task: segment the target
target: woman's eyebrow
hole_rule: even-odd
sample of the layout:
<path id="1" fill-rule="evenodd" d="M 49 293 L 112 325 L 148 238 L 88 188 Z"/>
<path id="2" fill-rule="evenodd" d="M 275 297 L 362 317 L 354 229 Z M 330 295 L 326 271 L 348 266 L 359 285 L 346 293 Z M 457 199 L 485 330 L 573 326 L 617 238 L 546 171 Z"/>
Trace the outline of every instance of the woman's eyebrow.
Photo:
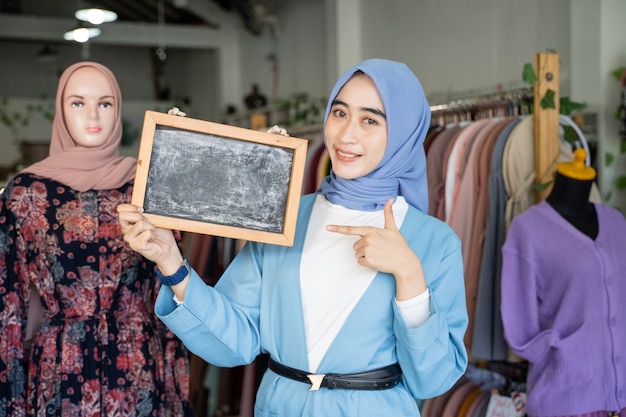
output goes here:
<path id="1" fill-rule="evenodd" d="M 376 108 L 362 107 L 361 109 L 365 111 L 370 112 L 374 114 L 378 115 L 386 120 L 386 114 L 382 111 Z"/>
<path id="2" fill-rule="evenodd" d="M 365 107 L 361 107 L 361 110 L 364 111 L 372 113 L 378 115 L 386 120 L 386 114 L 382 111 L 376 108 Z M 333 99 L 332 105 L 342 105 L 349 108 L 348 104 L 339 99 L 335 99 L 334 101 Z"/>

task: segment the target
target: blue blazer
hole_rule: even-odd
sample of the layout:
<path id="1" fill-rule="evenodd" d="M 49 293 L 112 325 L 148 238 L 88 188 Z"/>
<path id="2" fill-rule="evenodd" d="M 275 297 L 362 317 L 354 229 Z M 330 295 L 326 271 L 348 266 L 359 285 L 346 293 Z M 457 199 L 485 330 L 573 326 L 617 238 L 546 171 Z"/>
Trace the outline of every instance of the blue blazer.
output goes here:
<path id="1" fill-rule="evenodd" d="M 433 397 L 446 392 L 465 373 L 468 360 L 463 338 L 468 322 L 467 316 L 460 240 L 445 223 L 410 206 L 400 230 L 421 260 L 430 292 L 431 314 L 425 323 L 415 328 L 407 328 L 395 303 L 395 279 L 388 273 L 379 273 L 353 310 L 318 367 L 317 373 L 349 373 L 362 372 L 399 362 L 403 372 L 403 381 L 392 389 L 376 391 L 361 391 L 323 388 L 317 391 L 308 391 L 309 385 L 281 377 L 269 370 L 265 374 L 256 396 L 255 417 L 278 416 L 282 417 L 331 415 L 336 416 L 419 416 L 417 400 Z M 294 245 L 290 247 L 251 242 L 247 242 L 214 287 L 207 286 L 194 270 L 185 294 L 185 302 L 179 306 L 174 303 L 171 288 L 163 286 L 157 298 L 156 312 L 161 319 L 185 344 L 189 350 L 215 366 L 230 367 L 251 363 L 260 352 L 269 353 L 274 360 L 290 367 L 305 370 L 309 369 L 303 316 L 301 304 L 299 271 L 302 250 L 315 196 L 311 194 L 301 197 Z"/>

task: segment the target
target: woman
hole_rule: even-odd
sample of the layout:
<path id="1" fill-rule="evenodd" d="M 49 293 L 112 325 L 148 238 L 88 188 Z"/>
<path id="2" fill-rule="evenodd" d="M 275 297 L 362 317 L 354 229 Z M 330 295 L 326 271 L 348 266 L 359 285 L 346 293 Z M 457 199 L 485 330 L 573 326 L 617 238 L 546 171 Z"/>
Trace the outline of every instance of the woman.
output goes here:
<path id="1" fill-rule="evenodd" d="M 332 166 L 332 174 L 324 180 L 317 193 L 304 196 L 300 202 L 294 247 L 248 242 L 231 263 L 214 288 L 206 286 L 196 272 L 187 267 L 170 231 L 154 227 L 136 206 L 123 205 L 118 208 L 123 234 L 132 248 L 156 262 L 163 284 L 156 303 L 156 313 L 189 349 L 216 366 L 235 366 L 251 362 L 260 352 L 269 353 L 271 360 L 256 397 L 255 416 L 382 416 L 419 416 L 417 399 L 436 396 L 451 388 L 466 370 L 467 354 L 462 340 L 467 324 L 460 241 L 446 224 L 427 215 L 427 191 L 423 142 L 429 126 L 430 110 L 419 81 L 405 64 L 374 58 L 351 68 L 337 80 L 326 110 L 324 135 Z"/>
<path id="2" fill-rule="evenodd" d="M 160 283 L 155 277 L 154 265 L 124 244 L 116 214 L 116 205 L 130 202 L 136 163 L 135 159 L 121 157 L 118 152 L 122 132 L 121 117 L 121 93 L 114 75 L 108 68 L 94 62 L 80 62 L 66 68 L 59 81 L 49 157 L 23 171 L 10 181 L 0 200 L 0 344 L 0 416 L 144 416 L 189 415 L 186 349 L 177 338 L 163 327 L 154 314 L 152 304 Z"/>

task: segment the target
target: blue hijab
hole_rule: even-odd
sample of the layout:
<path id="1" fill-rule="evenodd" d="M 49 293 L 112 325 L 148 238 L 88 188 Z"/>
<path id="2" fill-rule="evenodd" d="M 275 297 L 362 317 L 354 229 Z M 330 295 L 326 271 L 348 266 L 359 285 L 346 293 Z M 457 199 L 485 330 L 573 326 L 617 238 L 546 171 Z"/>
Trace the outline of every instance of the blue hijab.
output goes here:
<path id="1" fill-rule="evenodd" d="M 324 121 L 325 126 L 333 101 L 341 89 L 356 71 L 361 71 L 372 79 L 377 88 L 383 104 L 387 119 L 388 132 L 388 143 L 382 161 L 373 171 L 362 177 L 354 179 L 344 179 L 336 176 L 331 170 L 330 175 L 323 179 L 319 190 L 331 202 L 352 209 L 367 211 L 382 210 L 387 200 L 402 195 L 409 203 L 425 213 L 428 213 L 428 194 L 426 168 L 426 156 L 423 144 L 430 125 L 430 107 L 426 99 L 420 82 L 408 66 L 402 63 L 383 59 L 368 59 L 347 70 L 337 81 L 331 93 L 326 109 Z"/>

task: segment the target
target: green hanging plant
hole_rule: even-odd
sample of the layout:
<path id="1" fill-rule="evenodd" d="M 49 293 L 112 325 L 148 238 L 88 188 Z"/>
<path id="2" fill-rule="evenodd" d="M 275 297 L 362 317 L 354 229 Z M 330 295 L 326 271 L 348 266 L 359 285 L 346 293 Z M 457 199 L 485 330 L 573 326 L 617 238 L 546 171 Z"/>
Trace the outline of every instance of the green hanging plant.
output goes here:
<path id="1" fill-rule="evenodd" d="M 559 101 L 559 113 L 565 115 L 571 115 L 573 112 L 581 110 L 585 108 L 587 104 L 573 101 L 568 96 L 562 96 Z M 547 89 L 540 101 L 540 105 L 542 109 L 555 109 L 556 107 L 555 97 L 556 95 L 555 91 L 551 89 Z M 538 81 L 534 67 L 531 63 L 526 63 L 523 68 L 522 77 L 524 82 L 533 85 Z"/>
<path id="2" fill-rule="evenodd" d="M 615 79 L 619 82 L 621 82 L 622 74 L 626 71 L 626 67 L 620 67 L 616 69 L 611 73 Z M 618 121 L 621 117 L 621 105 L 618 105 L 614 114 L 614 118 Z"/>
<path id="3" fill-rule="evenodd" d="M 614 182 L 615 189 L 621 191 L 626 190 L 626 175 L 618 175 Z M 605 152 L 605 167 L 609 167 L 613 165 L 616 161 L 616 156 L 611 152 Z M 611 73 L 616 80 L 621 83 L 622 74 L 626 71 L 626 67 L 621 66 L 617 68 Z M 626 141 L 622 140 L 620 143 L 619 153 L 620 159 L 623 159 L 626 152 Z M 618 105 L 616 110 L 614 116 L 616 120 L 621 120 L 621 105 Z M 613 193 L 609 192 L 606 197 L 607 201 L 611 198 L 612 194 Z"/>
<path id="4" fill-rule="evenodd" d="M 616 69 L 612 72 L 612 74 L 618 81 L 621 80 L 621 76 L 624 71 L 626 71 L 626 67 L 623 67 L 623 66 Z"/>
<path id="5" fill-rule="evenodd" d="M 556 93 L 552 90 L 548 88 L 545 94 L 541 99 L 539 103 L 542 109 L 554 109 L 556 108 L 555 103 L 555 97 Z"/>
<path id="6" fill-rule="evenodd" d="M 621 191 L 626 189 L 626 175 L 619 175 L 615 180 L 615 185 L 616 189 Z M 616 158 L 614 154 L 610 152 L 605 152 L 605 166 L 610 167 L 614 162 Z M 619 152 L 622 158 L 626 153 L 626 141 L 621 141 Z"/>
<path id="7" fill-rule="evenodd" d="M 570 115 L 575 112 L 584 109 L 586 106 L 586 104 L 573 101 L 567 96 L 560 99 L 560 113 L 566 115 Z"/>
<path id="8" fill-rule="evenodd" d="M 531 85 L 534 85 L 537 80 L 535 69 L 531 63 L 526 63 L 523 68 L 522 77 L 524 82 L 525 82 Z"/>
<path id="9" fill-rule="evenodd" d="M 606 167 L 610 167 L 613 163 L 615 160 L 615 156 L 614 154 L 610 152 L 606 152 L 605 155 L 605 165 Z"/>

